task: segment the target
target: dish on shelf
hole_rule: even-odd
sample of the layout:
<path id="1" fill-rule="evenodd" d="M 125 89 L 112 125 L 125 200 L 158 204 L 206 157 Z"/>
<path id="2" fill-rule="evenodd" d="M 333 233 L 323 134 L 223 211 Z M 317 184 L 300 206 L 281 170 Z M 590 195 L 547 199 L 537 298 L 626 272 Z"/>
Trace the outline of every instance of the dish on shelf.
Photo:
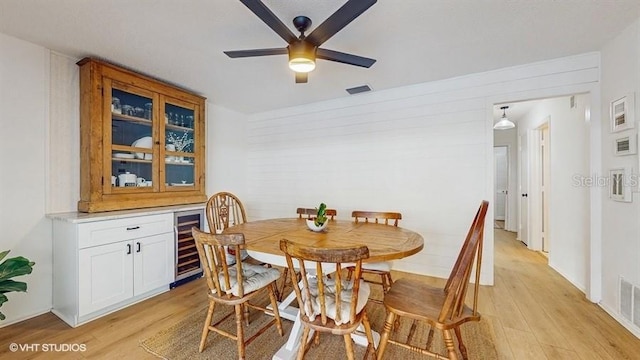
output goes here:
<path id="1" fill-rule="evenodd" d="M 194 186 L 194 183 L 170 183 L 171 186 Z"/>
<path id="2" fill-rule="evenodd" d="M 134 154 L 128 153 L 114 153 L 113 156 L 115 158 L 132 159 L 134 158 Z"/>
<path id="3" fill-rule="evenodd" d="M 152 148 L 152 137 L 148 136 L 147 136 L 140 138 L 133 142 L 132 145 L 133 147 L 148 148 Z M 145 159 L 145 153 L 137 152 L 136 154 L 135 152 L 135 157 L 139 159 Z"/>

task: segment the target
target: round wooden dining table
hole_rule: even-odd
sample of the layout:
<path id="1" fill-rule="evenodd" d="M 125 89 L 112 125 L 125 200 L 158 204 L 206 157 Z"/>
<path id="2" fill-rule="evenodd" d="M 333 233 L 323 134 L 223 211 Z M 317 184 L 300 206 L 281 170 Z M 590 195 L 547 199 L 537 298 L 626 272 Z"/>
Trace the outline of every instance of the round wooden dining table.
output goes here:
<path id="1" fill-rule="evenodd" d="M 415 254 L 422 250 L 424 245 L 423 237 L 418 233 L 404 228 L 369 222 L 358 222 L 343 220 L 329 220 L 328 226 L 321 232 L 311 231 L 306 224 L 306 219 L 292 218 L 282 218 L 254 221 L 248 222 L 226 229 L 224 233 L 243 233 L 245 237 L 246 247 L 250 255 L 258 260 L 275 265 L 286 266 L 284 255 L 279 247 L 280 240 L 285 239 L 309 246 L 327 248 L 349 247 L 365 245 L 369 248 L 369 258 L 362 262 L 376 262 L 399 259 Z"/>
<path id="2" fill-rule="evenodd" d="M 369 248 L 369 258 L 362 262 L 376 262 L 399 259 L 415 254 L 422 250 L 424 245 L 424 239 L 419 233 L 399 227 L 381 224 L 349 221 L 345 220 L 329 220 L 329 224 L 323 231 L 317 232 L 311 231 L 306 224 L 306 219 L 294 218 L 282 218 L 254 221 L 248 222 L 225 229 L 224 233 L 243 233 L 245 238 L 245 247 L 250 256 L 260 261 L 274 265 L 285 267 L 287 266 L 284 254 L 279 247 L 280 240 L 285 239 L 310 246 L 328 248 L 350 247 L 364 245 Z M 298 308 L 290 306 L 295 299 L 295 293 L 291 292 L 278 306 L 281 318 L 295 321 L 288 339 L 272 358 L 276 360 L 287 360 L 296 358 L 299 341 L 302 331 L 302 325 L 298 315 Z M 352 337 L 357 344 L 366 346 L 367 342 L 366 337 L 358 333 L 353 333 Z M 379 334 L 373 331 L 374 340 L 377 344 L 379 340 Z"/>

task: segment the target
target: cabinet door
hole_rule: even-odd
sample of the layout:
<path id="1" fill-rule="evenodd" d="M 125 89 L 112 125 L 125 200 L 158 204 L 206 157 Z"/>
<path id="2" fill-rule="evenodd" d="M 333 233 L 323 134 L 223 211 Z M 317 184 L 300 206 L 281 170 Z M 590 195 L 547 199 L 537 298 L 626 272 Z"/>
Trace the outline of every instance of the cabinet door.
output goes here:
<path id="1" fill-rule="evenodd" d="M 137 295 L 150 291 L 169 284 L 174 281 L 174 264 L 175 242 L 173 233 L 167 233 L 134 240 L 134 294 Z"/>
<path id="2" fill-rule="evenodd" d="M 156 124 L 154 108 L 158 103 L 158 95 L 146 90 L 105 77 L 105 93 L 111 96 L 104 96 L 105 121 L 103 125 L 105 129 L 112 129 L 104 132 L 106 149 L 104 163 L 104 173 L 106 178 L 103 185 L 105 194 L 114 193 L 130 193 L 149 192 L 153 191 L 153 180 L 157 178 L 157 171 L 154 167 L 153 157 L 158 156 L 157 137 L 154 124 Z"/>
<path id="3" fill-rule="evenodd" d="M 85 315 L 133 297 L 133 242 L 127 241 L 83 249 L 79 251 L 79 316 Z"/>
<path id="4" fill-rule="evenodd" d="M 164 180 L 160 188 L 165 191 L 192 191 L 200 188 L 199 184 L 201 180 L 198 174 L 203 165 L 196 154 L 195 150 L 201 147 L 201 140 L 199 125 L 200 110 L 199 105 L 161 95 L 160 100 L 164 110 L 164 161 L 161 165 L 161 176 Z"/>

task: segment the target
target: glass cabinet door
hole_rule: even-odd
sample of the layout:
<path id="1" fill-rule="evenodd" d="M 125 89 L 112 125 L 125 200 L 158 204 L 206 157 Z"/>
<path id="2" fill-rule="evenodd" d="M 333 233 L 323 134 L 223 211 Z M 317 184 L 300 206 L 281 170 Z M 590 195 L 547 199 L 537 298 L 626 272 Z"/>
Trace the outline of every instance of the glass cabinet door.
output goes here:
<path id="1" fill-rule="evenodd" d="M 194 104 L 188 103 L 175 99 L 161 97 L 161 101 L 164 109 L 164 162 L 160 166 L 164 168 L 161 170 L 164 180 L 164 190 L 175 191 L 190 190 L 194 189 L 198 180 L 196 176 L 196 159 L 195 152 L 197 139 L 195 135 L 198 113 L 197 108 Z"/>
<path id="2" fill-rule="evenodd" d="M 106 91 L 110 92 L 110 96 L 105 96 L 105 102 L 111 102 L 105 105 L 105 110 L 111 113 L 104 118 L 110 120 L 109 124 L 105 123 L 104 126 L 110 126 L 111 131 L 105 131 L 105 145 L 110 147 L 110 151 L 105 151 L 105 172 L 104 187 L 107 193 L 128 192 L 153 192 L 155 180 L 153 163 L 154 151 L 154 105 L 158 103 L 157 97 L 153 93 L 114 81 L 107 81 Z"/>

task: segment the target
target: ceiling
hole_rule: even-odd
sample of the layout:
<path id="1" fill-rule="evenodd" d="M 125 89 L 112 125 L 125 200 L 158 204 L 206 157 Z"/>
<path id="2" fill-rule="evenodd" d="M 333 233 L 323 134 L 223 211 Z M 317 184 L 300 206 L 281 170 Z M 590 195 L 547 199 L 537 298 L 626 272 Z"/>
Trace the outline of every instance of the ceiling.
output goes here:
<path id="1" fill-rule="evenodd" d="M 285 55 L 234 59 L 228 58 L 222 51 L 261 48 L 285 47 L 286 43 L 238 0 L 1 0 L 0 5 L 0 32 L 35 43 L 77 59 L 87 56 L 99 57 L 181 86 L 204 96 L 211 102 L 242 113 L 252 113 L 347 96 L 346 88 L 367 84 L 375 91 L 598 50 L 640 16 L 640 0 L 381 0 L 323 44 L 324 48 L 378 59 L 369 70 L 320 59 L 307 84 L 296 84 Z M 262 0 L 295 33 L 291 20 L 298 15 L 306 15 L 314 22 L 307 34 L 343 4 L 346 0 Z"/>

